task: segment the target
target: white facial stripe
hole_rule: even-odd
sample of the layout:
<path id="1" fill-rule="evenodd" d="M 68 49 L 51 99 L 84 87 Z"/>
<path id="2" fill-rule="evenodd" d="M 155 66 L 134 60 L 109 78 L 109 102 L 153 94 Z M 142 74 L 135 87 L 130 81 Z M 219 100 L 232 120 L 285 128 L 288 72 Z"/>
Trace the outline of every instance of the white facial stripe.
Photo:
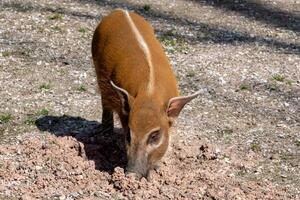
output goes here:
<path id="1" fill-rule="evenodd" d="M 129 11 L 124 11 L 127 19 L 133 31 L 142 50 L 144 54 L 149 67 L 149 73 L 148 88 L 148 92 L 150 95 L 153 91 L 154 83 L 154 72 L 151 58 L 151 54 L 147 44 L 146 43 L 144 39 L 139 31 L 135 25 L 128 12 Z"/>

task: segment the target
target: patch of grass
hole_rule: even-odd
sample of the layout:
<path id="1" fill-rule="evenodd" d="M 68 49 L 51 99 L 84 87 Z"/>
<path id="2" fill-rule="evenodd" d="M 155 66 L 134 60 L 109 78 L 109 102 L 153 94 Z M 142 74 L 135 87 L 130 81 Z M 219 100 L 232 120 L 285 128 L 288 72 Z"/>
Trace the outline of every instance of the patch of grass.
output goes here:
<path id="1" fill-rule="evenodd" d="M 189 70 L 187 73 L 187 77 L 194 77 L 196 74 L 196 72 L 192 70 Z"/>
<path id="2" fill-rule="evenodd" d="M 232 134 L 234 132 L 233 129 L 227 128 L 228 129 L 223 129 L 222 132 L 224 134 Z"/>
<path id="3" fill-rule="evenodd" d="M 151 9 L 150 5 L 146 4 L 143 6 L 144 11 L 149 11 Z"/>
<path id="4" fill-rule="evenodd" d="M 2 52 L 2 56 L 4 57 L 8 57 L 12 55 L 12 52 L 7 51 L 3 51 L 5 52 Z"/>
<path id="5" fill-rule="evenodd" d="M 171 37 L 175 37 L 177 33 L 175 29 L 173 29 L 166 31 L 163 35 L 163 36 L 168 37 L 168 36 Z"/>
<path id="6" fill-rule="evenodd" d="M 55 26 L 50 28 L 53 30 L 59 32 L 63 31 L 62 30 L 59 26 Z"/>
<path id="7" fill-rule="evenodd" d="M 166 37 L 162 36 L 160 39 L 165 45 L 173 47 L 176 46 L 177 43 L 177 39 L 176 38 Z"/>
<path id="8" fill-rule="evenodd" d="M 250 91 L 250 86 L 245 84 L 241 84 L 239 88 L 241 91 L 244 90 L 246 90 Z"/>
<path id="9" fill-rule="evenodd" d="M 182 52 L 187 49 L 183 38 L 180 34 L 179 35 L 175 29 L 171 29 L 163 33 L 162 35 L 158 36 L 158 39 L 164 44 L 165 48 L 166 51 L 171 53 L 178 52 Z"/>
<path id="10" fill-rule="evenodd" d="M 44 108 L 40 110 L 37 114 L 38 115 L 40 115 L 45 116 L 49 114 L 49 110 Z"/>
<path id="11" fill-rule="evenodd" d="M 278 91 L 279 89 L 277 85 L 273 84 L 268 84 L 267 87 L 268 90 L 273 91 Z"/>
<path id="12" fill-rule="evenodd" d="M 279 74 L 276 74 L 272 76 L 273 79 L 280 82 L 283 82 L 285 78 L 284 76 Z"/>
<path id="13" fill-rule="evenodd" d="M 34 125 L 36 120 L 37 120 L 36 116 L 30 115 L 32 116 L 28 116 L 26 120 L 23 122 L 27 125 Z"/>
<path id="14" fill-rule="evenodd" d="M 87 89 L 82 83 L 77 89 L 78 91 L 83 92 L 87 91 Z"/>
<path id="15" fill-rule="evenodd" d="M 257 143 L 253 142 L 250 147 L 251 150 L 255 152 L 259 152 L 261 149 L 260 145 Z"/>
<path id="16" fill-rule="evenodd" d="M 81 33 L 86 33 L 87 31 L 87 29 L 83 27 L 82 27 L 77 30 Z"/>
<path id="17" fill-rule="evenodd" d="M 5 114 L 0 114 L 0 124 L 8 123 L 12 118 L 12 115 L 9 113 L 3 113 Z"/>
<path id="18" fill-rule="evenodd" d="M 286 80 L 286 82 L 290 87 L 293 83 L 293 81 L 291 80 Z"/>
<path id="19" fill-rule="evenodd" d="M 164 43 L 167 47 L 167 49 L 165 49 L 171 53 L 175 53 L 176 52 L 176 48 L 175 47 L 177 44 L 177 40 L 175 39 L 172 39 L 168 40 L 164 40 Z"/>
<path id="20" fill-rule="evenodd" d="M 24 122 L 25 124 L 30 125 L 34 125 L 36 121 L 39 117 L 45 116 L 49 114 L 49 110 L 45 108 L 42 109 L 38 111 L 34 114 L 31 114 L 27 115 L 27 119 Z"/>
<path id="21" fill-rule="evenodd" d="M 20 49 L 16 49 L 13 51 L 6 51 L 2 52 L 2 56 L 4 57 L 15 56 L 29 56 L 31 51 L 30 49 L 18 48 Z"/>
<path id="22" fill-rule="evenodd" d="M 300 139 L 299 139 L 295 141 L 295 145 L 298 147 L 300 147 Z"/>
<path id="23" fill-rule="evenodd" d="M 39 86 L 39 89 L 43 91 L 46 91 L 50 89 L 50 84 L 43 83 L 43 84 Z"/>
<path id="24" fill-rule="evenodd" d="M 37 27 L 38 32 L 40 33 L 44 33 L 45 29 L 44 27 Z"/>
<path id="25" fill-rule="evenodd" d="M 52 20 L 62 20 L 63 18 L 64 17 L 60 14 L 56 13 L 47 17 L 49 18 L 47 19 Z"/>

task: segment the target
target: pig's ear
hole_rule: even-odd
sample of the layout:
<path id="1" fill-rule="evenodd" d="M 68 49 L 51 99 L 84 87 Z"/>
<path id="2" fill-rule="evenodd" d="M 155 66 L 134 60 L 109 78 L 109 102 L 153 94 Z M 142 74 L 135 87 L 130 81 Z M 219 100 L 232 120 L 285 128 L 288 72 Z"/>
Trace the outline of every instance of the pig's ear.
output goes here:
<path id="1" fill-rule="evenodd" d="M 122 103 L 122 111 L 124 115 L 128 115 L 130 110 L 130 103 L 132 102 L 133 98 L 126 90 L 121 88 L 117 86 L 111 81 L 110 82 L 113 88 L 119 96 Z"/>
<path id="2" fill-rule="evenodd" d="M 171 98 L 169 101 L 167 109 L 167 114 L 170 120 L 171 121 L 172 121 L 178 117 L 180 113 L 180 112 L 185 105 L 193 99 L 197 97 L 200 93 L 201 92 L 197 92 L 193 94 L 188 96 L 182 96 Z"/>

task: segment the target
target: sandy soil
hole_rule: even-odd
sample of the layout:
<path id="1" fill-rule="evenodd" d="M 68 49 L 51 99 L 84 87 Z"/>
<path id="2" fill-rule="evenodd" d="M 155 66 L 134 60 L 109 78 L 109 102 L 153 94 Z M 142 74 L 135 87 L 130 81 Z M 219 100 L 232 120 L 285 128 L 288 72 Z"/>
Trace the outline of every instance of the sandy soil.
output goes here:
<path id="1" fill-rule="evenodd" d="M 234 174 L 242 170 L 250 170 L 257 162 L 257 155 L 252 153 L 242 159 L 233 157 L 234 153 L 224 149 L 217 148 L 205 141 L 200 140 L 186 147 L 183 142 L 174 145 L 173 149 L 157 170 L 151 172 L 149 180 L 143 179 L 137 180 L 133 174 L 124 175 L 124 168 L 110 166 L 111 162 L 121 166 L 116 156 L 123 152 L 109 148 L 116 143 L 110 139 L 120 138 L 120 135 L 116 134 L 105 139 L 82 143 L 71 136 L 57 137 L 49 134 L 45 135 L 26 136 L 15 145 L 1 145 L 0 154 L 2 162 L 0 176 L 2 180 L 0 191 L 4 196 L 26 199 L 42 199 L 46 197 L 52 199 L 139 199 L 143 198 L 150 199 L 273 199 L 287 199 L 293 197 L 282 190 L 278 190 L 274 184 L 251 181 L 244 182 L 236 179 Z M 103 145 L 103 141 L 107 141 L 107 145 Z M 227 155 L 231 156 L 230 160 Z"/>
<path id="2" fill-rule="evenodd" d="M 101 1 L 87 0 L 2 0 L 0 4 L 0 173 L 0 199 L 188 199 L 300 199 L 300 26 L 300 2 L 296 0 L 255 0 L 251 1 L 215 0 L 167 0 L 163 1 L 149 0 L 105 0 Z M 133 174 L 124 174 L 125 157 L 122 133 L 118 124 L 113 134 L 90 136 L 100 130 L 101 105 L 91 60 L 90 44 L 93 31 L 103 16 L 116 8 L 134 10 L 142 15 L 152 24 L 168 55 L 177 77 L 180 90 L 187 95 L 200 89 L 202 95 L 186 107 L 176 123 L 172 135 L 171 147 L 158 168 L 152 171 L 149 179 L 136 180 Z"/>

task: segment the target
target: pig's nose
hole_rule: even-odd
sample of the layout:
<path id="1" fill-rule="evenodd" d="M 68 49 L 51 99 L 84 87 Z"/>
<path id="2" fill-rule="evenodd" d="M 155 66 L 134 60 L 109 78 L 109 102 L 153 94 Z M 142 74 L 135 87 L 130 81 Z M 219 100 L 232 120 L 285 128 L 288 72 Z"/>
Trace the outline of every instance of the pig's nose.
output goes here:
<path id="1" fill-rule="evenodd" d="M 133 176 L 137 179 L 141 179 L 143 177 L 147 177 L 147 173 L 143 173 L 137 170 L 129 168 L 127 168 L 126 171 L 126 175 L 131 176 Z"/>
<path id="2" fill-rule="evenodd" d="M 143 177 L 142 174 L 130 171 L 126 171 L 125 173 L 127 177 L 134 177 L 134 178 L 139 180 Z"/>

